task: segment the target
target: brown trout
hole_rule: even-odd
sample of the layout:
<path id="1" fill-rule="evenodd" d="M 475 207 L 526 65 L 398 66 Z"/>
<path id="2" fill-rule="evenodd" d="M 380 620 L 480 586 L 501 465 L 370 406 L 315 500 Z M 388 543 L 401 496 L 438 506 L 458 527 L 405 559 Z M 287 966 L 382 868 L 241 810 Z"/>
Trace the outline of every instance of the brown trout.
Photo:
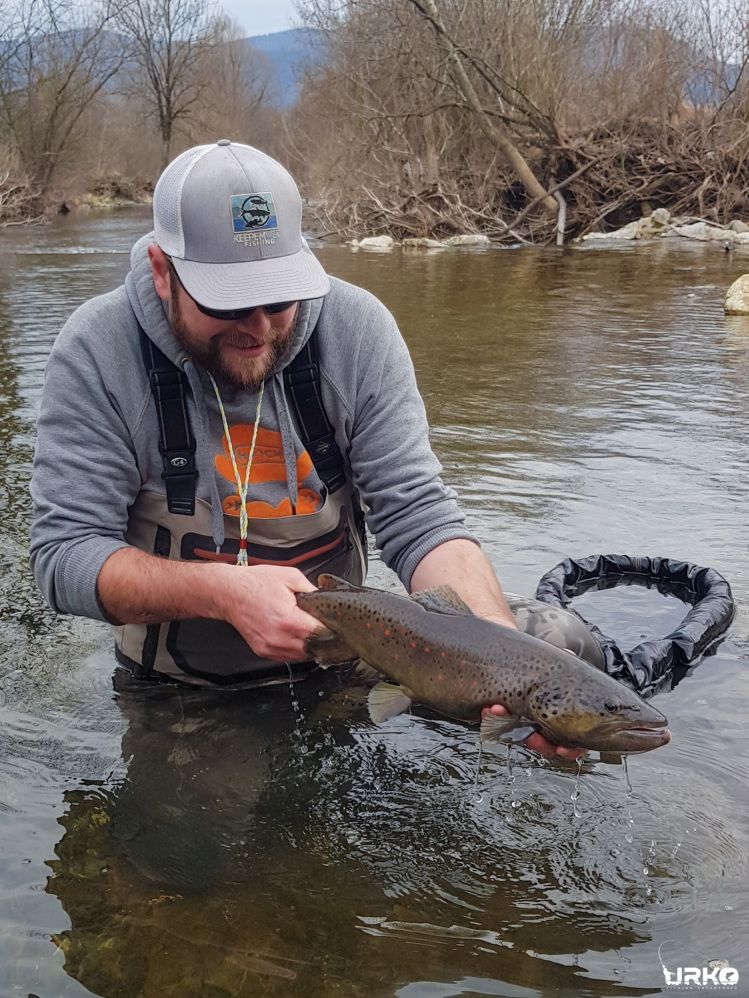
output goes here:
<path id="1" fill-rule="evenodd" d="M 378 724 L 406 710 L 414 700 L 451 717 L 478 722 L 483 707 L 502 703 L 509 715 L 481 720 L 482 740 L 520 742 L 537 730 L 552 742 L 569 747 L 620 753 L 643 752 L 670 742 L 665 716 L 631 690 L 583 660 L 530 635 L 475 616 L 451 588 L 444 587 L 406 596 L 354 585 L 330 575 L 320 575 L 318 591 L 296 594 L 299 606 L 326 626 L 307 640 L 307 651 L 320 665 L 327 666 L 360 658 L 392 681 L 379 683 L 369 693 L 370 718 Z"/>

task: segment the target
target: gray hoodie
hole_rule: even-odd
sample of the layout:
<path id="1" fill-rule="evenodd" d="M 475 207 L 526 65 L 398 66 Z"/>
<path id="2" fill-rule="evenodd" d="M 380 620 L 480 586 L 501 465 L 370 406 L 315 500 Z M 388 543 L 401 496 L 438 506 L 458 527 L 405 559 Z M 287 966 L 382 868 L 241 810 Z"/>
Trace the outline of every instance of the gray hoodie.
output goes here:
<path id="1" fill-rule="evenodd" d="M 142 489 L 164 494 L 157 419 L 139 344 L 138 322 L 162 352 L 185 371 L 191 392 L 187 402 L 197 446 L 197 496 L 212 505 L 214 540 L 219 547 L 224 538 L 224 516 L 237 494 L 216 399 L 205 371 L 194 364 L 173 335 L 162 303 L 154 291 L 147 251 L 152 235 L 140 239 L 131 252 L 131 270 L 122 287 L 89 301 L 74 312 L 58 336 L 47 364 L 31 490 L 34 509 L 30 556 L 36 581 L 55 610 L 104 619 L 96 595 L 96 579 L 105 560 L 126 543 L 129 510 Z M 387 565 L 395 570 L 408 589 L 414 568 L 429 551 L 450 538 L 470 538 L 453 491 L 442 484 L 439 464 L 429 445 L 427 423 L 408 351 L 391 314 L 367 291 L 333 278 L 326 298 L 301 303 L 292 342 L 266 383 L 260 422 L 268 444 L 266 457 L 261 445 L 255 460 L 268 460 L 266 482 L 253 486 L 250 498 L 273 508 L 287 500 L 294 512 L 299 496 L 314 497 L 322 487 L 308 461 L 285 397 L 282 371 L 316 329 L 323 402 L 351 479 L 365 507 L 367 523 Z M 230 428 L 254 423 L 258 394 L 240 390 L 221 392 Z"/>

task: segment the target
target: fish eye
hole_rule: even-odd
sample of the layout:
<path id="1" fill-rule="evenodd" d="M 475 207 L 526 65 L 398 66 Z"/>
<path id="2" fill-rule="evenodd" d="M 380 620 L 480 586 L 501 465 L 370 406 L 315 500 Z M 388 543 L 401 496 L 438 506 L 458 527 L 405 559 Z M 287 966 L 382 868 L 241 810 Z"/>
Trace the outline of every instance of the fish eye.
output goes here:
<path id="1" fill-rule="evenodd" d="M 611 713 L 619 712 L 620 708 L 620 704 L 612 701 L 606 701 L 604 705 L 605 710 Z"/>

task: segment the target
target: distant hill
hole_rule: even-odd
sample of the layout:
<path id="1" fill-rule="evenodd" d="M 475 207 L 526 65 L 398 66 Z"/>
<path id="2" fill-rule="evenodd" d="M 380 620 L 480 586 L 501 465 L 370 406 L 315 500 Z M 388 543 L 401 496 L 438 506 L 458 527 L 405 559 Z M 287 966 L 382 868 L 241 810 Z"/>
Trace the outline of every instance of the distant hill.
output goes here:
<path id="1" fill-rule="evenodd" d="M 309 68 L 318 66 L 325 61 L 325 36 L 323 32 L 312 29 L 298 28 L 270 34 L 249 37 L 245 40 L 255 49 L 264 54 L 271 66 L 273 77 L 273 84 L 271 97 L 280 107 L 288 107 L 294 103 L 299 93 L 299 82 L 304 71 Z"/>

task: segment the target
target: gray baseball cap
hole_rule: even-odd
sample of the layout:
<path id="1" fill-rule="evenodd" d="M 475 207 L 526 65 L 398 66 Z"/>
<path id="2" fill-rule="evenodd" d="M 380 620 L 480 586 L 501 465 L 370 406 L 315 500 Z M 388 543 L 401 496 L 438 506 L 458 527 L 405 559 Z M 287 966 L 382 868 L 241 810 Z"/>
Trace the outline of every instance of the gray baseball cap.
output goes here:
<path id="1" fill-rule="evenodd" d="M 273 303 L 322 297 L 329 291 L 329 279 L 305 241 L 301 233 L 302 200 L 293 178 L 278 162 L 253 147 L 223 139 L 214 144 L 194 147 L 181 154 L 166 168 L 156 184 L 153 200 L 155 242 L 171 259 L 184 288 L 200 304 L 220 311 Z"/>

